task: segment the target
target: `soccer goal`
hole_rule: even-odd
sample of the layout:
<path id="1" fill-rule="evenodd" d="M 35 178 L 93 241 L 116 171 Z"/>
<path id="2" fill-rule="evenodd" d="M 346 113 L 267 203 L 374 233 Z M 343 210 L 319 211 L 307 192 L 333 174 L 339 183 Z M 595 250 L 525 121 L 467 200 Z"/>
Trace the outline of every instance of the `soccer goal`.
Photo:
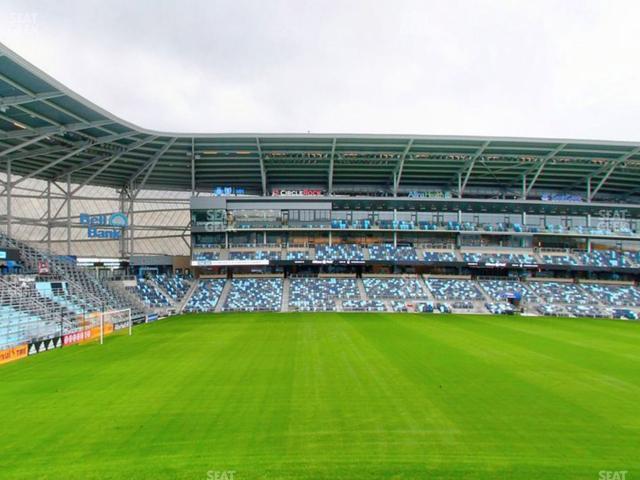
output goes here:
<path id="1" fill-rule="evenodd" d="M 131 308 L 125 308 L 127 309 L 113 310 L 102 312 L 100 320 L 100 343 L 103 344 L 105 335 L 108 335 L 115 332 L 127 332 L 130 337 L 132 334 L 132 321 Z"/>

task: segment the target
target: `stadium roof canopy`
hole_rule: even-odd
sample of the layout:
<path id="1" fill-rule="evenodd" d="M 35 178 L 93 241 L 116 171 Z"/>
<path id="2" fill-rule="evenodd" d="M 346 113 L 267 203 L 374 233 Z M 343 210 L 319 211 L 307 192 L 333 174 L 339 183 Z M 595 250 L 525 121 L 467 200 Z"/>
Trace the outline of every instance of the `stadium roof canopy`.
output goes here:
<path id="1" fill-rule="evenodd" d="M 452 136 L 334 134 L 198 134 L 158 132 L 136 126 L 115 116 L 76 94 L 4 46 L 0 43 L 0 170 L 6 171 L 10 162 L 12 175 L 57 181 L 118 187 L 171 189 L 204 191 L 216 186 L 238 186 L 259 193 L 268 191 L 269 186 L 302 185 L 321 186 L 329 191 L 354 185 L 396 191 L 409 188 L 434 187 L 459 191 L 472 187 L 521 189 L 527 193 L 533 189 L 591 192 L 592 197 L 603 194 L 628 196 L 640 192 L 640 143 L 627 142 Z"/>

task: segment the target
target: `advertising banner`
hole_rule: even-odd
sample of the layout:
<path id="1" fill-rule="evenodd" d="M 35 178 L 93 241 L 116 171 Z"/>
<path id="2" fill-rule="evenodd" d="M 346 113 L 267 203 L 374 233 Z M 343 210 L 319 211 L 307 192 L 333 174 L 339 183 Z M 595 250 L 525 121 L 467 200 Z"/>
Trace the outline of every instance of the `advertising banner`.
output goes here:
<path id="1" fill-rule="evenodd" d="M 79 343 L 81 342 L 90 340 L 92 337 L 92 332 L 93 328 L 88 330 L 84 330 L 64 335 L 63 338 L 63 345 L 65 346 Z M 99 334 L 99 326 L 98 328 L 98 336 Z"/>
<path id="2" fill-rule="evenodd" d="M 16 347 L 14 347 L 0 351 L 0 364 L 3 364 L 23 358 L 27 357 L 28 353 L 28 345 L 24 344 Z"/>
<path id="3" fill-rule="evenodd" d="M 28 354 L 29 356 L 33 355 L 54 349 L 61 348 L 63 344 L 62 337 L 58 336 L 50 339 L 31 342 L 28 347 Z"/>

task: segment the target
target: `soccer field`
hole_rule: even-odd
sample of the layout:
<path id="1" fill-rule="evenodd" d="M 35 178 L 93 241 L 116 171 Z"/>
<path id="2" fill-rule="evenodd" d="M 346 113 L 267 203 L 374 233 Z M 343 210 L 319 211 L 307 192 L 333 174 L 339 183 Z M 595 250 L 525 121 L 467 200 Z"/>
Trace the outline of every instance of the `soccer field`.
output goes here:
<path id="1" fill-rule="evenodd" d="M 447 478 L 598 479 L 601 471 L 628 471 L 627 479 L 640 478 L 640 324 L 620 321 L 478 316 L 385 314 L 225 314 L 180 316 L 136 328 L 133 337 L 108 337 L 104 346 L 93 343 L 54 351 L 0 367 L 0 478 L 101 479 L 210 479 L 303 478 L 364 479 Z"/>

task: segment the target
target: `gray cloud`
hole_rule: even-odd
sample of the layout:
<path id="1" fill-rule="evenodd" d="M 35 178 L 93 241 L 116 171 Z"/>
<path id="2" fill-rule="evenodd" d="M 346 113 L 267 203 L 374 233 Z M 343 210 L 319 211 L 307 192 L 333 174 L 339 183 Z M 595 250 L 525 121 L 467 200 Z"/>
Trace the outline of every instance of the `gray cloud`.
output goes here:
<path id="1" fill-rule="evenodd" d="M 633 1 L 402 1 L 173 1 L 8 1 L 0 5 L 0 18 L 4 18 L 0 40 L 39 67 L 95 103 L 132 122 L 152 129 L 207 132 L 350 132 L 537 136 L 639 140 L 640 100 L 640 40 L 637 33 L 640 3 Z"/>

